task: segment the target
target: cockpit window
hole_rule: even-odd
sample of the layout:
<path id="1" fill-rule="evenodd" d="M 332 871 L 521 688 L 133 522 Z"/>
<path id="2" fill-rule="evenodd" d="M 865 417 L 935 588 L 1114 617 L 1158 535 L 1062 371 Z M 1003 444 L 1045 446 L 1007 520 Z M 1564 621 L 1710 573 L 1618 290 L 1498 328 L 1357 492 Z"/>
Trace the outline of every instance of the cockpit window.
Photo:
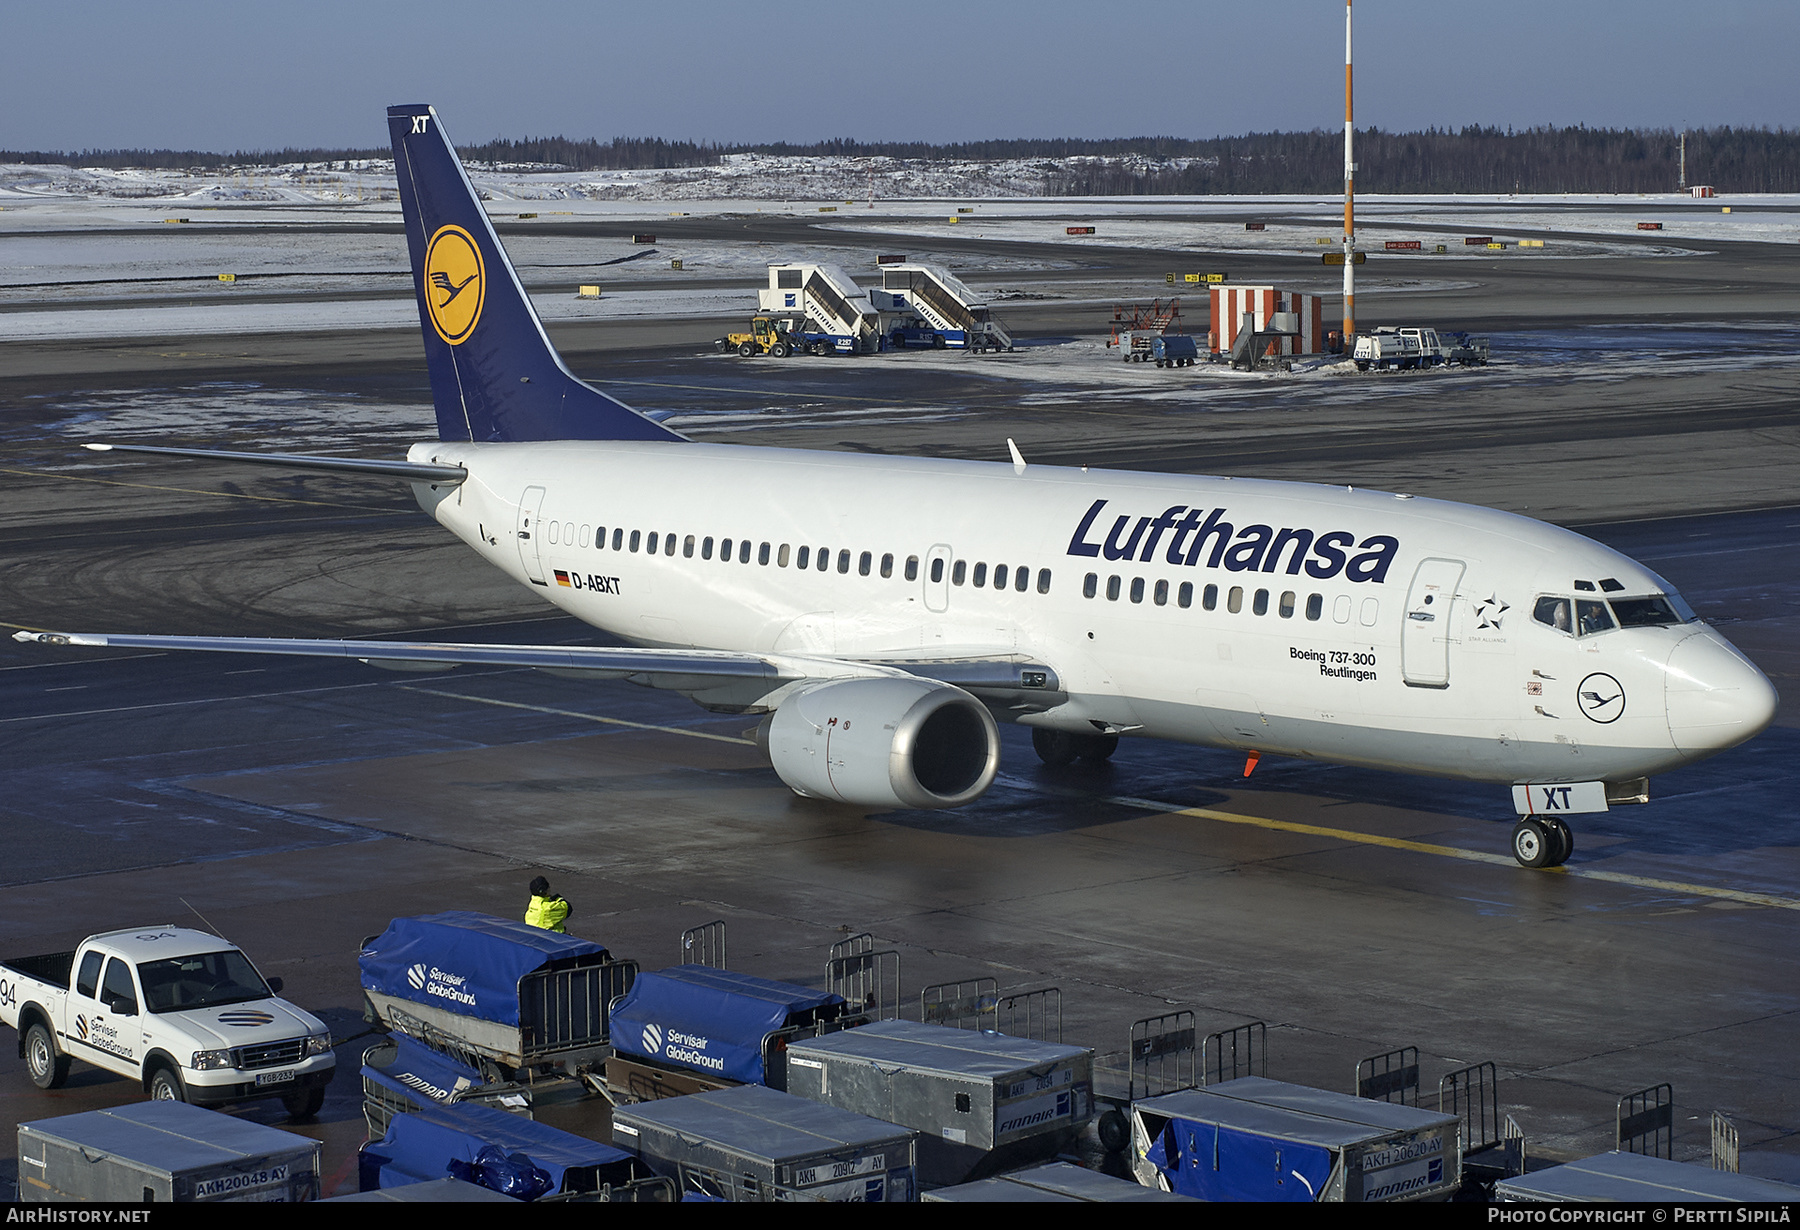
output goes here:
<path id="1" fill-rule="evenodd" d="M 1610 630 L 1616 626 L 1605 602 L 1596 600 L 1579 599 L 1576 604 L 1580 635 L 1584 636 Z"/>
<path id="2" fill-rule="evenodd" d="M 1535 602 L 1532 615 L 1536 622 L 1563 632 L 1584 637 L 1621 628 L 1660 627 L 1697 621 L 1698 617 L 1677 594 L 1671 594 L 1605 600 L 1583 597 L 1572 600 L 1564 597 L 1540 596 Z"/>
<path id="3" fill-rule="evenodd" d="M 1675 625 L 1686 621 L 1676 610 L 1668 599 L 1658 596 L 1632 598 L 1615 598 L 1610 602 L 1621 627 L 1649 627 Z"/>

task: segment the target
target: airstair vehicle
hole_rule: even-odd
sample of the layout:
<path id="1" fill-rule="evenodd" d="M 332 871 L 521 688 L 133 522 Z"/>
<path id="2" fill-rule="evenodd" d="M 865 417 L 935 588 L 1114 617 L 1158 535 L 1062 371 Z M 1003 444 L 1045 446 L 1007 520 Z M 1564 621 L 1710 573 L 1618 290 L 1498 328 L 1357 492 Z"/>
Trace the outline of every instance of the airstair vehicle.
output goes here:
<path id="1" fill-rule="evenodd" d="M 878 308 L 897 319 L 885 329 L 894 348 L 924 347 L 966 349 L 978 352 L 1013 349 L 1013 338 L 993 316 L 983 298 L 942 267 L 912 263 L 885 265 L 881 290 L 871 296 Z"/>
<path id="2" fill-rule="evenodd" d="M 873 352 L 879 348 L 881 334 L 879 318 L 867 292 L 861 288 L 839 266 L 804 263 L 770 265 L 768 286 L 759 291 L 759 308 L 765 313 L 802 315 L 828 337 L 838 353 L 851 354 Z"/>

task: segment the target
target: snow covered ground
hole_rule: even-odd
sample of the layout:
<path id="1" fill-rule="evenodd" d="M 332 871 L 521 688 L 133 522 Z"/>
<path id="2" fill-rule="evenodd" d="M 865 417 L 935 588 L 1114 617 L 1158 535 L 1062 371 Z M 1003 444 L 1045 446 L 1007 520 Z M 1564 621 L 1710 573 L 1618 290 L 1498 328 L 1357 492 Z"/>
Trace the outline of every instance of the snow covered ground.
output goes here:
<path id="1" fill-rule="evenodd" d="M 1166 249 L 1191 255 L 1193 271 L 1228 267 L 1231 256 L 1323 251 L 1335 242 L 1341 205 L 1331 197 L 1054 198 L 1041 195 L 1047 162 L 938 163 L 733 155 L 716 167 L 661 171 L 569 172 L 519 166 L 473 171 L 493 217 L 510 219 L 506 246 L 528 283 L 563 282 L 568 290 L 533 294 L 545 320 L 734 315 L 755 307 L 746 290 L 697 288 L 700 279 L 758 279 L 771 261 L 819 261 L 872 272 L 872 246 L 903 247 L 911 257 L 990 275 L 986 289 L 997 305 L 1029 299 L 1101 304 L 1144 296 L 1145 286 L 1080 272 L 1064 280 L 1041 277 L 1117 247 Z M 258 167 L 218 173 L 0 165 L 0 341 L 417 327 L 390 163 L 373 161 L 327 170 L 317 166 Z M 1388 254 L 1358 280 L 1364 291 L 1449 289 L 1470 286 L 1475 260 L 1648 259 L 1689 255 L 1733 241 L 1800 241 L 1800 195 L 1695 199 L 1669 196 L 1376 196 L 1358 199 L 1359 240 L 1377 252 L 1391 238 L 1445 244 L 1447 256 Z M 759 214 L 818 220 L 818 240 L 800 245 L 665 237 L 652 251 L 619 239 L 532 233 L 529 216 L 629 220 L 653 232 L 669 216 Z M 1545 247 L 1495 253 L 1462 245 L 1471 233 L 1510 243 L 1522 235 L 1542 236 Z M 1331 294 L 1339 275 L 1322 268 L 1293 288 Z M 574 297 L 577 284 L 637 283 L 590 301 Z M 933 242 L 974 237 L 991 241 L 996 251 L 979 255 Z M 1635 230 L 1639 220 L 1663 221 L 1665 230 L 1652 239 Z M 1029 285 L 1007 286 L 1008 272 L 1039 274 Z M 1066 234 L 1075 223 L 1097 227 L 1092 237 Z M 1265 221 L 1265 231 L 1245 231 L 1246 214 Z M 1068 262 L 1045 256 L 1045 248 L 1068 250 Z"/>

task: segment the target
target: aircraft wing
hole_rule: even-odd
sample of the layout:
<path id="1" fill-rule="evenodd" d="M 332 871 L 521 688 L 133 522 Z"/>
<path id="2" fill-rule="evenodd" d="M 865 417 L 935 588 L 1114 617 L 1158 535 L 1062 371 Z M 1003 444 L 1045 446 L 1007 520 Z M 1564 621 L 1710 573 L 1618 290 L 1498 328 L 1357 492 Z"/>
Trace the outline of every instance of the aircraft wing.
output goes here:
<path id="1" fill-rule="evenodd" d="M 1037 711 L 1065 700 L 1052 669 L 1017 655 L 876 661 L 696 649 L 456 644 L 447 643 L 21 631 L 13 633 L 15 641 L 46 645 L 312 656 L 355 660 L 386 669 L 407 672 L 439 672 L 465 665 L 529 667 L 568 677 L 618 679 L 683 694 L 704 706 L 738 712 L 771 710 L 788 690 L 806 683 L 853 677 L 924 677 L 959 686 L 995 708 Z"/>
<path id="2" fill-rule="evenodd" d="M 463 467 L 411 462 L 329 457 L 291 454 L 255 453 L 156 446 L 101 443 L 86 443 L 83 448 L 99 452 L 123 452 L 177 456 L 197 459 L 266 465 L 328 473 L 356 474 L 454 486 L 466 480 L 467 472 Z"/>

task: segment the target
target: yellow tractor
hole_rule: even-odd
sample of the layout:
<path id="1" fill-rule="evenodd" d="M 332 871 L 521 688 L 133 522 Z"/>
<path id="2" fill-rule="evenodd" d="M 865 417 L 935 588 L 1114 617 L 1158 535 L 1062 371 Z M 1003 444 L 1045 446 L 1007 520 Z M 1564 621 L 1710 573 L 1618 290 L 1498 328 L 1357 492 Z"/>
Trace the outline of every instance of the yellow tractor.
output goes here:
<path id="1" fill-rule="evenodd" d="M 714 342 L 720 352 L 736 351 L 740 356 L 749 357 L 763 353 L 782 359 L 801 347 L 801 343 L 789 335 L 795 322 L 790 318 L 758 315 L 753 318 L 750 332 L 732 332 Z"/>

